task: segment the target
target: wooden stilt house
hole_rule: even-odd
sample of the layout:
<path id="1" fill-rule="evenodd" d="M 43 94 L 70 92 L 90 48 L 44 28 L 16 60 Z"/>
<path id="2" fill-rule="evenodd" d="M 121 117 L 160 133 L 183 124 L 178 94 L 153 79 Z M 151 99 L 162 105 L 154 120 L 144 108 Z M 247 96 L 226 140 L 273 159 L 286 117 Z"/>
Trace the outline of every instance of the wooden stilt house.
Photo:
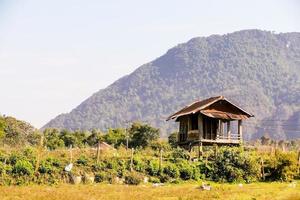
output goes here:
<path id="1" fill-rule="evenodd" d="M 178 145 L 185 147 L 190 147 L 194 145 L 215 145 L 213 144 L 222 145 L 239 145 L 243 142 L 242 125 L 242 121 L 251 117 L 255 117 L 252 114 L 235 105 L 222 96 L 218 96 L 207 99 L 200 101 L 195 102 L 187 106 L 175 113 L 168 117 L 167 120 L 174 119 L 179 122 Z M 237 125 L 236 133 L 232 132 L 232 126 L 235 122 Z"/>

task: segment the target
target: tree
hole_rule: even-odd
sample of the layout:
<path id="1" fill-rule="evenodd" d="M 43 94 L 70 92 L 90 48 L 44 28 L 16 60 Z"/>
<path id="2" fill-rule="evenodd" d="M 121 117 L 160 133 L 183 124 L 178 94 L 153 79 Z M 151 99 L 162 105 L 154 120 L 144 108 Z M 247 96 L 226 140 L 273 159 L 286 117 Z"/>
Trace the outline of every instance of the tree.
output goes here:
<path id="1" fill-rule="evenodd" d="M 60 137 L 60 133 L 58 129 L 50 128 L 43 130 L 44 138 L 44 142 L 47 148 L 51 149 L 52 150 L 56 149 L 60 147 L 64 147 L 64 142 Z"/>
<path id="2" fill-rule="evenodd" d="M 154 128 L 147 124 L 143 124 L 136 122 L 134 123 L 133 123 L 129 131 L 129 133 L 131 137 L 130 145 L 133 147 L 144 147 L 148 146 L 151 142 L 158 140 L 160 132 L 159 133 L 159 129 Z"/>
<path id="3" fill-rule="evenodd" d="M 168 143 L 173 147 L 177 147 L 178 137 L 178 132 L 174 132 L 170 134 L 168 138 Z"/>
<path id="4" fill-rule="evenodd" d="M 121 146 L 119 145 L 124 144 L 125 146 L 126 141 L 126 137 L 124 129 L 119 128 L 115 129 L 111 129 L 111 127 L 108 131 L 108 132 L 104 137 L 105 141 L 110 144 L 114 145 L 116 147 Z"/>
<path id="5" fill-rule="evenodd" d="M 80 131 L 78 130 L 76 131 L 72 133 L 71 133 L 76 139 L 75 143 L 76 142 L 75 146 L 76 145 L 78 147 L 83 147 L 87 142 L 87 138 L 89 134 L 88 131 Z"/>
<path id="6" fill-rule="evenodd" d="M 30 145 L 39 145 L 41 141 L 42 134 L 38 131 L 36 131 L 28 135 L 27 136 L 26 140 L 27 140 Z"/>
<path id="7" fill-rule="evenodd" d="M 77 144 L 77 139 L 73 133 L 65 129 L 60 132 L 60 136 L 59 136 L 61 140 L 63 140 L 65 146 L 68 147 L 72 146 L 73 147 L 77 146 L 78 142 Z"/>
<path id="8" fill-rule="evenodd" d="M 94 146 L 100 141 L 104 140 L 103 138 L 103 134 L 101 133 L 102 132 L 95 129 L 93 129 L 91 134 L 87 137 L 86 142 L 89 144 L 87 145 Z"/>
<path id="9" fill-rule="evenodd" d="M 2 141 L 5 136 L 5 130 L 6 124 L 4 119 L 1 115 L 0 117 L 0 141 Z"/>

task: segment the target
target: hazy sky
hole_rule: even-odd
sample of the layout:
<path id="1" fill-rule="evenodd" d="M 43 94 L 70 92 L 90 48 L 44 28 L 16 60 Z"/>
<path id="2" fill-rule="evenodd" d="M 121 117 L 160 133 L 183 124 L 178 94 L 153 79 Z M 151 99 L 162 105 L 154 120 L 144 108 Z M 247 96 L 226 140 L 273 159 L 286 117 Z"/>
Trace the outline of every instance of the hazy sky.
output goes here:
<path id="1" fill-rule="evenodd" d="M 31 123 L 39 128 L 60 113 L 69 112 L 92 94 L 105 87 L 124 75 L 129 73 L 141 65 L 158 57 L 177 44 L 185 42 L 193 37 L 227 33 L 244 29 L 250 29 L 254 28 L 279 32 L 285 32 L 300 31 L 300 0 L 251 0 L 247 1 L 235 0 L 206 1 L 172 0 L 153 0 L 149 1 L 137 0 L 133 1 L 99 0 L 95 1 L 87 0 L 76 1 L 72 0 L 43 0 L 18 0 L 0 0 L 0 83 L 1 87 L 0 100 L 0 113 L 13 116 Z"/>

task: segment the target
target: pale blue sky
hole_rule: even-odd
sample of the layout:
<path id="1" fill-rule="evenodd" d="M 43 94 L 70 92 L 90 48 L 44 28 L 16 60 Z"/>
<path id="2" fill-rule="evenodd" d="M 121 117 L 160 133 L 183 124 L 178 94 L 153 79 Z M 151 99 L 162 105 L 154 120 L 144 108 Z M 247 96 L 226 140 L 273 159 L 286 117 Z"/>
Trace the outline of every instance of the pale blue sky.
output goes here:
<path id="1" fill-rule="evenodd" d="M 39 128 L 52 118 L 61 113 L 69 112 L 96 91 L 107 86 L 119 78 L 131 72 L 142 64 L 150 61 L 165 53 L 169 48 L 198 36 L 207 36 L 213 34 L 222 34 L 235 31 L 254 28 L 279 32 L 300 32 L 300 1 L 294 0 L 251 0 L 247 1 L 235 0 L 217 1 L 209 0 L 205 1 L 195 0 L 153 0 L 149 1 L 137 0 L 118 1 L 114 0 L 104 1 L 80 0 L 50 0 L 46 1 L 36 0 L 0 0 L 0 83 L 1 87 L 0 104 L 0 113 L 13 116 L 29 122 Z"/>

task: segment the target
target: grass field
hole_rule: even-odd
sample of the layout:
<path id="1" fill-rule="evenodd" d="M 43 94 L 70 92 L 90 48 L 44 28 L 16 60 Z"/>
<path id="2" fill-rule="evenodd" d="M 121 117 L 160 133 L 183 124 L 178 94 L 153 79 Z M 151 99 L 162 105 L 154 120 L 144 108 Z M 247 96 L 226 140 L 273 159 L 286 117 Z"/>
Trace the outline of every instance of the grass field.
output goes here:
<path id="1" fill-rule="evenodd" d="M 168 185 L 157 187 L 150 185 L 129 186 L 125 185 L 112 185 L 106 184 L 84 185 L 69 185 L 47 186 L 40 186 L 36 185 L 28 186 L 6 186 L 0 187 L 0 200 L 32 200 L 36 199 L 47 200 L 75 200 L 122 199 L 144 200 L 151 199 L 165 200 L 182 199 L 213 199 L 252 200 L 257 199 L 270 200 L 300 200 L 300 182 L 297 182 L 296 187 L 289 183 L 264 183 L 244 184 L 242 187 L 237 184 L 220 184 L 212 183 L 212 191 L 203 191 L 198 188 L 200 184 L 194 183 L 187 183 L 175 185 Z"/>

